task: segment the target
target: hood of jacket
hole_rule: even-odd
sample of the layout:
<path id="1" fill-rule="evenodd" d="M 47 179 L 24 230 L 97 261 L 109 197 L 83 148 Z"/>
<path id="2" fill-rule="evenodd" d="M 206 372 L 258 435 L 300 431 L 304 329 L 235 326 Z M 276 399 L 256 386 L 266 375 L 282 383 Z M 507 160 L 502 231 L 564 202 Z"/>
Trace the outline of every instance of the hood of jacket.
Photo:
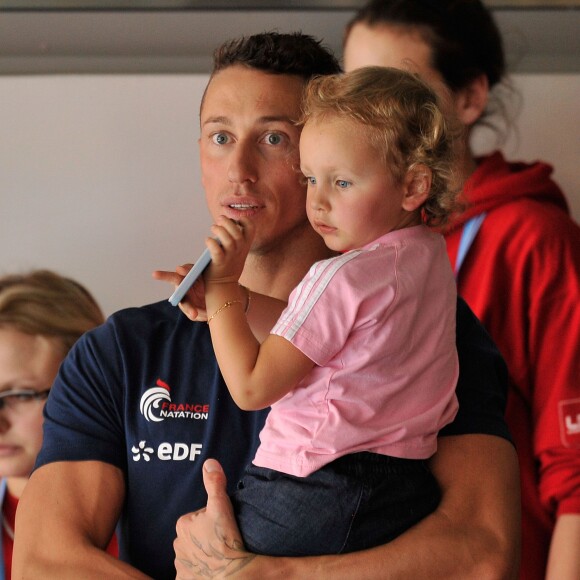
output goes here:
<path id="1" fill-rule="evenodd" d="M 541 202 L 554 204 L 569 214 L 569 207 L 560 187 L 550 178 L 554 167 L 544 162 L 527 163 L 519 162 L 506 162 L 502 154 L 497 151 L 488 156 L 477 158 L 478 167 L 465 183 L 463 191 L 463 198 L 467 205 L 465 211 L 453 219 L 451 230 L 462 225 L 471 218 L 484 212 L 489 212 L 496 208 L 513 202 L 522 198 L 534 199 Z"/>

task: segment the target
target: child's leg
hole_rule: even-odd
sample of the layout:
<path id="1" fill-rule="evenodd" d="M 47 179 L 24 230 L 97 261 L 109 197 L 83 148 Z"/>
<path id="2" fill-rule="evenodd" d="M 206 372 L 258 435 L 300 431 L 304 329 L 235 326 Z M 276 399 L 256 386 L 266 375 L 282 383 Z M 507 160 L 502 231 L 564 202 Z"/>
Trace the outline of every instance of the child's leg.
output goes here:
<path id="1" fill-rule="evenodd" d="M 362 498 L 343 551 L 350 552 L 365 549 L 388 542 L 398 536 L 435 510 L 440 500 L 440 490 L 436 480 L 428 468 L 426 461 L 403 459 L 369 453 L 359 453 L 346 456 L 334 462 L 332 466 L 338 473 L 351 475 L 360 481 L 364 481 Z"/>
<path id="2" fill-rule="evenodd" d="M 363 549 L 388 542 L 433 511 L 438 504 L 440 496 L 436 481 L 422 461 L 400 459 L 369 453 L 356 453 L 339 459 L 305 478 L 298 478 L 267 469 L 250 466 L 232 499 L 246 547 L 252 552 L 271 555 L 301 556 L 338 553 Z"/>
<path id="3" fill-rule="evenodd" d="M 353 485 L 349 477 L 322 469 L 305 478 L 299 478 L 268 469 L 261 468 L 250 465 L 232 497 L 234 508 L 246 548 L 252 552 L 277 556 L 300 556 L 339 553 L 344 544 L 363 489 L 357 484 Z"/>

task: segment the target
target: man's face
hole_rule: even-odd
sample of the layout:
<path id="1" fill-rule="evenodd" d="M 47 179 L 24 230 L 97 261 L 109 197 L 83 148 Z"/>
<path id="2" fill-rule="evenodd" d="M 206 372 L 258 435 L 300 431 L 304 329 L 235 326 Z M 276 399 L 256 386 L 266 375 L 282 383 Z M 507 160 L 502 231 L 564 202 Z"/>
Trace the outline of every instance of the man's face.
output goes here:
<path id="1" fill-rule="evenodd" d="M 285 240 L 297 230 L 308 226 L 305 207 L 306 188 L 299 170 L 299 145 L 300 129 L 293 124 L 299 117 L 304 81 L 298 77 L 290 75 L 275 75 L 238 65 L 234 65 L 214 75 L 207 89 L 201 112 L 200 156 L 201 160 L 202 180 L 210 213 L 215 220 L 221 214 L 235 220 L 244 217 L 252 219 L 256 227 L 256 235 L 252 252 L 266 252 Z"/>

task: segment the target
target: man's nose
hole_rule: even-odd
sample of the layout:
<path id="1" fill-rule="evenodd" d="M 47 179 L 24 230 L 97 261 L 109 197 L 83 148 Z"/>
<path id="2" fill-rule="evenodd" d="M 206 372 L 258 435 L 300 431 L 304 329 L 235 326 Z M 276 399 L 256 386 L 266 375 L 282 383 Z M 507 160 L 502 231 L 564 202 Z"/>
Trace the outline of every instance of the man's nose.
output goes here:
<path id="1" fill-rule="evenodd" d="M 256 153 L 253 149 L 251 143 L 247 143 L 240 141 L 233 149 L 231 154 L 230 161 L 228 168 L 228 180 L 233 183 L 242 183 L 248 181 L 252 183 L 256 182 L 258 178 L 258 170 L 256 160 Z"/>

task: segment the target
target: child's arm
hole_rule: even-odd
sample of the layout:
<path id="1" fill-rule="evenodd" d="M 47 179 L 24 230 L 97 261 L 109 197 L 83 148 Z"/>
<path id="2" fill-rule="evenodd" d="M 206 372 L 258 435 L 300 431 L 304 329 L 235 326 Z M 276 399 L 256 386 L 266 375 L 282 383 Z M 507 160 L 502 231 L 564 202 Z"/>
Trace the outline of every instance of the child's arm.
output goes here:
<path id="1" fill-rule="evenodd" d="M 267 407 L 290 391 L 313 368 L 314 363 L 288 341 L 277 336 L 268 336 L 261 346 L 252 333 L 244 312 L 247 302 L 244 290 L 237 283 L 253 238 L 254 230 L 251 223 L 244 223 L 242 228 L 232 221 L 222 217 L 212 228 L 212 232 L 219 238 L 221 245 L 209 237 L 206 243 L 212 254 L 212 262 L 204 274 L 206 293 L 205 298 L 209 324 L 215 353 L 223 376 L 234 400 L 239 407 L 245 410 L 253 410 Z"/>
<path id="2" fill-rule="evenodd" d="M 274 325 L 278 320 L 283 311 L 287 307 L 287 302 L 248 290 L 248 294 L 245 298 L 246 309 L 246 319 L 256 339 L 261 343 L 270 336 L 270 332 Z"/>
<path id="3" fill-rule="evenodd" d="M 261 342 L 268 337 L 271 329 L 286 306 L 286 302 L 275 298 L 254 292 L 244 288 L 245 309 L 249 323 L 255 337 Z M 191 320 L 195 322 L 202 322 L 207 321 L 208 315 L 205 302 L 205 288 L 204 279 L 201 275 L 188 290 L 178 305 L 179 309 Z M 193 267 L 192 263 L 175 267 L 175 271 L 155 270 L 152 274 L 153 278 L 172 284 L 176 288 L 178 287 Z M 239 249 L 239 257 L 246 256 L 250 245 Z M 253 229 L 249 224 L 246 234 L 250 233 L 249 243 L 253 237 Z M 222 236 L 226 235 L 222 229 Z"/>
<path id="4" fill-rule="evenodd" d="M 246 289 L 245 288 L 243 298 L 248 322 L 255 337 L 262 343 L 269 335 L 270 331 L 287 305 L 287 302 Z M 191 320 L 195 322 L 206 322 L 208 317 L 205 302 L 205 290 L 203 277 L 200 277 L 189 290 L 177 307 Z M 176 267 L 175 271 L 155 270 L 152 275 L 155 279 L 170 283 L 176 288 L 194 265 L 187 264 Z"/>
<path id="5" fill-rule="evenodd" d="M 298 349 L 285 339 L 272 334 L 260 345 L 252 333 L 246 320 L 242 308 L 237 304 L 223 310 L 209 322 L 214 349 L 221 371 L 232 397 L 238 406 L 244 410 L 255 410 L 267 407 L 281 398 L 295 387 L 298 382 L 307 375 L 314 365 L 313 361 L 307 357 Z"/>

